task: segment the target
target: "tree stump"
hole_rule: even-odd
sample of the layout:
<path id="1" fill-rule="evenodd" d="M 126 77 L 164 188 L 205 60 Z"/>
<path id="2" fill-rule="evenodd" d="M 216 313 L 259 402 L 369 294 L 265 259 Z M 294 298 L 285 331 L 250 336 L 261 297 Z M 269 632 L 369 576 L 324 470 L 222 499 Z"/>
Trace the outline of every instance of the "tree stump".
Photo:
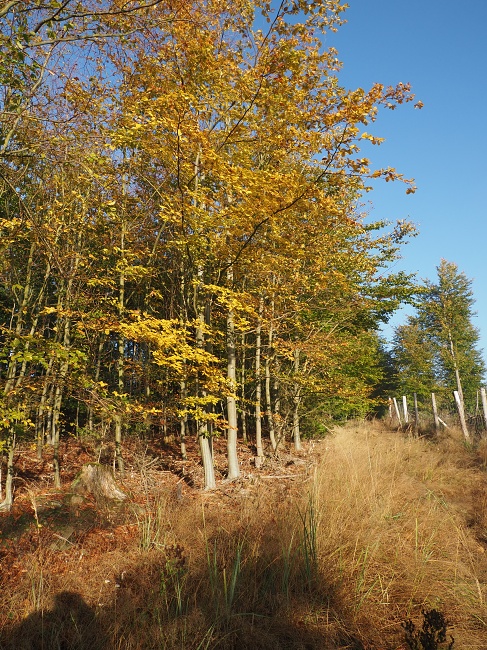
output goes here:
<path id="1" fill-rule="evenodd" d="M 89 463 L 84 465 L 72 483 L 72 493 L 83 496 L 91 493 L 97 501 L 122 501 L 126 499 L 127 495 L 119 489 L 115 481 L 111 468 L 108 466 L 97 463 Z"/>

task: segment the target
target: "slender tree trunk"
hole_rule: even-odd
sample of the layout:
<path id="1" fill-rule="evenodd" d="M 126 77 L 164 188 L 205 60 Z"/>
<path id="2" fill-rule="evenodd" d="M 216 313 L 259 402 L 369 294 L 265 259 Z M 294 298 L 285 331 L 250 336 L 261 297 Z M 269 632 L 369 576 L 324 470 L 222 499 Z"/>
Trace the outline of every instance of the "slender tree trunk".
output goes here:
<path id="1" fill-rule="evenodd" d="M 53 459 L 55 488 L 61 488 L 60 467 L 59 455 L 60 433 L 60 418 L 64 386 L 69 367 L 69 362 L 65 361 L 61 366 L 55 389 L 52 410 L 52 425 L 51 438 L 53 446 Z"/>
<path id="2" fill-rule="evenodd" d="M 237 433 L 238 429 L 237 412 L 236 392 L 237 388 L 236 377 L 236 357 L 235 334 L 234 311 L 230 306 L 227 316 L 227 371 L 228 391 L 227 400 L 227 444 L 228 480 L 235 480 L 240 476 L 240 472 L 237 451 Z M 233 271 L 231 266 L 228 271 L 228 278 L 230 286 L 233 282 Z"/>
<path id="3" fill-rule="evenodd" d="M 50 379 L 55 358 L 51 357 L 45 372 L 43 388 L 37 410 L 35 428 L 36 426 L 36 435 L 37 455 L 38 459 L 41 459 L 44 445 L 46 441 L 46 414 L 49 386 L 50 388 Z"/>
<path id="4" fill-rule="evenodd" d="M 17 340 L 21 336 L 24 323 L 24 316 L 28 311 L 29 300 L 32 292 L 31 284 L 33 263 L 35 248 L 35 244 L 32 242 L 29 252 L 26 271 L 25 284 L 23 289 L 22 298 L 18 307 L 15 330 L 15 336 Z M 6 376 L 6 382 L 4 388 L 4 394 L 8 399 L 8 396 L 16 384 L 17 368 L 17 362 L 16 358 L 11 358 L 8 365 Z"/>
<path id="5" fill-rule="evenodd" d="M 181 456 L 182 460 L 187 460 L 186 439 L 187 431 L 187 427 L 188 417 L 186 411 L 180 418 L 180 446 Z M 181 400 L 184 405 L 187 395 L 187 391 L 185 379 L 180 381 Z"/>
<path id="6" fill-rule="evenodd" d="M 188 394 L 186 379 L 182 379 L 180 382 L 180 389 L 181 393 L 180 398 L 181 403 L 184 407 L 184 412 L 180 417 L 180 448 L 182 460 L 187 460 L 186 437 L 188 434 L 188 415 L 186 409 L 186 402 Z M 179 269 L 180 277 L 181 304 L 180 306 L 179 321 L 182 330 L 184 328 L 188 320 L 185 273 L 183 263 L 181 260 Z"/>
<path id="7" fill-rule="evenodd" d="M 119 319 L 122 320 L 125 309 L 125 223 L 122 223 L 121 240 L 120 251 L 121 249 L 121 260 L 119 280 L 119 292 L 118 311 Z M 115 447 L 115 458 L 119 472 L 123 477 L 124 471 L 124 464 L 122 452 L 122 440 L 123 422 L 122 413 L 120 412 L 115 414 L 114 419 L 115 433 L 114 431 Z M 125 339 L 121 334 L 118 339 L 117 376 L 119 394 L 123 394 L 125 387 L 124 375 L 125 355 Z"/>
<path id="8" fill-rule="evenodd" d="M 245 392 L 246 384 L 246 337 L 245 333 L 242 333 L 242 349 L 241 372 L 241 393 L 240 391 L 241 399 L 240 401 L 241 405 L 241 418 L 242 438 L 244 443 L 248 443 L 247 428 L 247 421 L 246 398 Z"/>
<path id="9" fill-rule="evenodd" d="M 59 489 L 61 487 L 59 454 L 60 436 L 60 416 L 62 401 L 62 387 L 58 382 L 55 389 L 53 405 L 52 428 L 51 438 L 53 446 L 53 458 L 54 480 L 55 487 Z M 59 382 L 62 381 L 60 374 Z"/>
<path id="10" fill-rule="evenodd" d="M 14 465 L 15 441 L 15 434 L 11 431 L 10 431 L 7 438 L 7 467 L 5 487 L 5 498 L 0 504 L 0 510 L 10 510 L 13 503 L 13 487 Z"/>
<path id="11" fill-rule="evenodd" d="M 197 419 L 197 434 L 201 457 L 204 470 L 204 489 L 209 490 L 214 489 L 216 486 L 213 457 L 211 448 L 210 439 L 211 433 L 208 426 L 208 421 L 204 419 Z M 204 326 L 206 322 L 205 311 L 205 305 L 198 295 L 196 300 L 197 304 L 197 319 L 199 324 L 196 329 L 196 345 L 201 349 L 205 348 Z M 204 399 L 208 396 L 206 390 L 201 387 L 198 381 L 198 396 Z M 201 283 L 203 276 L 203 269 L 198 269 L 198 278 Z M 206 408 L 203 403 L 202 409 Z"/>
<path id="12" fill-rule="evenodd" d="M 271 365 L 273 342 L 273 331 L 272 320 L 269 328 L 267 352 L 264 365 L 265 379 L 266 412 L 270 439 L 273 452 L 275 453 L 277 449 L 277 443 L 275 431 L 275 425 L 272 402 L 271 385 L 271 374 L 270 369 Z M 272 312 L 273 310 L 273 304 L 272 306 Z"/>
<path id="13" fill-rule="evenodd" d="M 255 364 L 256 389 L 255 402 L 255 419 L 256 441 L 256 466 L 261 466 L 263 455 L 262 436 L 262 399 L 261 395 L 262 391 L 261 380 L 261 340 L 263 305 L 263 298 L 260 298 L 259 311 L 256 331 Z"/>
<path id="14" fill-rule="evenodd" d="M 273 452 L 277 452 L 278 441 L 276 438 L 276 421 L 274 415 L 274 411 L 272 403 L 271 376 L 271 365 L 274 359 L 274 327 L 275 305 L 275 293 L 273 289 L 270 306 L 271 311 L 268 338 L 267 352 L 265 360 L 265 384 L 266 406 L 267 418 L 269 430 L 269 435 Z M 274 289 L 276 285 L 276 277 L 273 272 L 271 275 L 271 285 Z"/>
<path id="15" fill-rule="evenodd" d="M 101 360 L 103 351 L 104 343 L 104 336 L 100 335 L 98 343 L 96 362 L 95 364 L 94 381 L 96 384 L 99 380 L 100 376 L 101 364 Z M 87 410 L 87 427 L 90 432 L 93 432 L 94 426 L 94 409 L 90 403 Z"/>
<path id="16" fill-rule="evenodd" d="M 293 410 L 293 439 L 296 452 L 302 450 L 300 431 L 299 409 L 301 401 L 301 387 L 296 381 L 294 385 Z M 297 376 L 299 371 L 300 363 L 300 351 L 295 348 L 294 355 L 294 375 Z"/>
<path id="17" fill-rule="evenodd" d="M 55 385 L 53 394 L 51 424 L 51 434 L 50 436 L 53 447 L 53 457 L 55 488 L 61 488 L 59 453 L 60 433 L 60 420 L 62 401 L 65 383 L 69 367 L 69 359 L 68 352 L 71 340 L 70 327 L 70 321 L 67 317 L 64 322 L 62 345 L 66 355 L 65 359 L 61 363 L 58 375 L 55 381 Z"/>
<path id="18" fill-rule="evenodd" d="M 285 430 L 283 418 L 281 414 L 281 404 L 280 387 L 279 380 L 274 376 L 274 393 L 275 397 L 274 408 L 274 418 L 276 434 L 276 442 L 278 447 L 285 436 Z"/>
<path id="19" fill-rule="evenodd" d="M 462 405 L 462 409 L 464 410 L 464 398 L 460 374 L 457 361 L 457 357 L 454 346 L 452 335 L 450 330 L 448 330 L 448 336 L 450 352 L 452 358 L 454 369 L 455 378 L 457 387 L 458 396 Z"/>

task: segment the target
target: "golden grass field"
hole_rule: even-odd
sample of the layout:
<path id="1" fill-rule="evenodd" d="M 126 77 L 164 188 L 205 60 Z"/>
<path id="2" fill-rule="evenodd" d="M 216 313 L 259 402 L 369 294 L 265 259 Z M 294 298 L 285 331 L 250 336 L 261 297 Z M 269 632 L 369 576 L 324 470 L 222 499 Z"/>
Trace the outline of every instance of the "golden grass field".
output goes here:
<path id="1" fill-rule="evenodd" d="M 268 459 L 261 469 L 252 468 L 250 449 L 241 447 L 242 477 L 237 483 L 222 483 L 211 493 L 200 490 L 200 469 L 195 461 L 182 472 L 176 461 L 170 466 L 153 462 L 157 452 L 149 446 L 136 445 L 128 455 L 126 479 L 120 484 L 130 497 L 118 508 L 88 500 L 74 506 L 69 499 L 69 481 L 59 493 L 32 468 L 19 487 L 14 512 L 1 515 L 0 562 L 0 648 L 117 650 L 229 648 L 283 650 L 345 649 L 408 650 L 401 624 L 409 618 L 420 627 L 423 609 L 443 612 L 456 650 L 485 650 L 487 646 L 487 447 L 482 443 L 468 449 L 454 430 L 438 439 L 413 438 L 379 423 L 351 423 L 322 440 L 307 442 L 302 455 L 285 448 L 278 459 Z"/>

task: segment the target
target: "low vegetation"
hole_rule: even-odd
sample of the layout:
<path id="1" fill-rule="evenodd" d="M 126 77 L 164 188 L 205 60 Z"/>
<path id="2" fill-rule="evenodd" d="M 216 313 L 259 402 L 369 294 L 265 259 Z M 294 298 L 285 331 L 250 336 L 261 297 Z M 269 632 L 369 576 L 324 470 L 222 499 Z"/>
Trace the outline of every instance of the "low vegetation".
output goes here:
<path id="1" fill-rule="evenodd" d="M 57 491 L 40 478 L 34 485 L 27 450 L 13 511 L 2 515 L 0 617 L 0 648 L 181 649 L 225 648 L 334 649 L 484 648 L 487 629 L 486 585 L 487 571 L 487 479 L 482 445 L 475 451 L 466 448 L 458 434 L 438 439 L 413 438 L 370 423 L 349 425 L 322 440 L 308 443 L 299 455 L 284 449 L 279 460 L 268 458 L 259 470 L 251 465 L 252 451 L 242 447 L 242 479 L 209 492 L 202 491 L 203 478 L 200 466 L 177 460 L 151 444 L 132 448 L 122 489 L 129 497 L 115 506 L 70 494 L 70 482 Z M 89 445 L 73 441 L 64 450 L 65 467 L 72 467 L 71 480 L 79 463 L 89 459 Z M 431 645 L 422 645 L 421 632 L 429 629 Z M 225 448 L 215 445 L 216 467 Z M 433 628 L 441 618 L 442 629 Z"/>

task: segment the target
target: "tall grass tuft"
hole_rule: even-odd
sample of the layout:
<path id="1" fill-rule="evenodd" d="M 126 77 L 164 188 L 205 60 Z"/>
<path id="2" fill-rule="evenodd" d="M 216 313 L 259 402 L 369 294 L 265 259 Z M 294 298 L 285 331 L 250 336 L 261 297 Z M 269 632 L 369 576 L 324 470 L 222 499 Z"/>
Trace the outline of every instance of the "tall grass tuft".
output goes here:
<path id="1" fill-rule="evenodd" d="M 242 553 L 244 544 L 244 540 L 237 540 L 235 546 L 233 559 L 224 558 L 223 564 L 220 560 L 219 555 L 218 543 L 216 538 L 211 546 L 207 539 L 206 546 L 208 575 L 211 592 L 211 600 L 214 610 L 215 619 L 226 624 L 230 621 L 234 612 L 234 607 L 236 599 L 238 583 L 241 575 L 242 559 Z"/>
<path id="2" fill-rule="evenodd" d="M 302 537 L 300 551 L 302 560 L 303 578 L 303 585 L 308 592 L 312 593 L 316 587 L 318 575 L 318 546 L 317 541 L 318 537 L 318 514 L 316 509 L 314 497 L 310 495 L 306 510 L 303 512 L 299 511 L 299 515 L 302 523 Z"/>
<path id="3" fill-rule="evenodd" d="M 162 549 L 164 547 L 166 538 L 166 529 L 165 525 L 166 521 L 166 516 L 164 505 L 162 501 L 158 501 L 154 509 L 148 506 L 140 512 L 135 509 L 134 514 L 138 526 L 140 539 L 140 547 L 142 551 L 148 551 L 154 548 Z"/>

